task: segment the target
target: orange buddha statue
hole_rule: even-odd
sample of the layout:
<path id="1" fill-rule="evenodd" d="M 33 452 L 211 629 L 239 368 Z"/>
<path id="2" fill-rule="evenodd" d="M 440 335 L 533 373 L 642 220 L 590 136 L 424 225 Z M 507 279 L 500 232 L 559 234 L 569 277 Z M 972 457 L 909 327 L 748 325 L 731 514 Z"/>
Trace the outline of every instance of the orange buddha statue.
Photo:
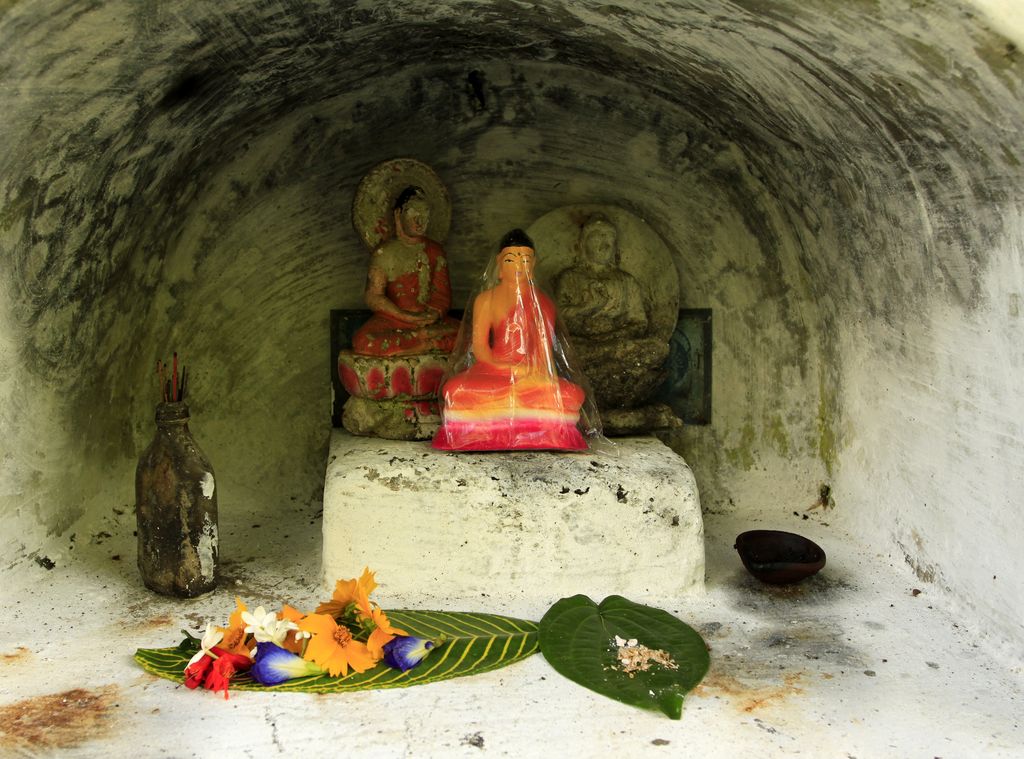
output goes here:
<path id="1" fill-rule="evenodd" d="M 445 253 L 441 245 L 427 236 L 430 213 L 430 206 L 419 187 L 408 187 L 398 197 L 393 207 L 394 234 L 375 249 L 370 260 L 364 298 L 374 315 L 353 334 L 352 347 L 356 354 L 375 356 L 408 356 L 436 351 L 446 353 L 452 350 L 459 326 L 459 321 L 446 315 L 451 305 L 451 286 Z"/>
<path id="2" fill-rule="evenodd" d="M 533 279 L 535 259 L 534 245 L 522 230 L 514 230 L 504 237 L 496 262 L 498 283 L 475 297 L 471 313 L 471 348 L 465 360 L 470 364 L 443 382 L 440 393 L 442 424 L 433 441 L 433 447 L 444 450 L 525 450 L 534 449 L 583 450 L 589 446 L 577 425 L 586 395 L 583 387 L 559 376 L 554 346 L 556 311 L 553 301 L 536 286 Z"/>

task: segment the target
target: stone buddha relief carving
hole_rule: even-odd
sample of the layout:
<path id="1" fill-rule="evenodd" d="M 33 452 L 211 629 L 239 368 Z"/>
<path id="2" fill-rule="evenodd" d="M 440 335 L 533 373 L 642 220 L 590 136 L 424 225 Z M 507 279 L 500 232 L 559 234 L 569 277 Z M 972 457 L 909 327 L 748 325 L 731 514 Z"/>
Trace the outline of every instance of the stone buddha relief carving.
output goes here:
<path id="1" fill-rule="evenodd" d="M 592 386 L 606 431 L 623 433 L 672 426 L 677 422 L 666 409 L 650 407 L 647 401 L 664 378 L 664 365 L 679 309 L 679 284 L 673 259 L 662 239 L 635 215 L 614 206 L 583 205 L 562 207 L 545 215 L 531 226 L 528 233 L 550 254 L 537 274 L 553 293 L 580 366 Z"/>

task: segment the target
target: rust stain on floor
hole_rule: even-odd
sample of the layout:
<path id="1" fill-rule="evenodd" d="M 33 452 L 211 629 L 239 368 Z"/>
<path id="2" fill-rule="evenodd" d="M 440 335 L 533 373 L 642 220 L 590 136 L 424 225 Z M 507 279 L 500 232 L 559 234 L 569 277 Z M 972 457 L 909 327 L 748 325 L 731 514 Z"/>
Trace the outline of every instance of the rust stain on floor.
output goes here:
<path id="1" fill-rule="evenodd" d="M 754 686 L 746 684 L 732 676 L 712 671 L 694 691 L 696 695 L 704 697 L 723 697 L 743 712 L 750 713 L 769 706 L 781 703 L 791 696 L 804 694 L 805 690 L 798 685 L 804 678 L 804 672 L 785 674 L 782 682 L 778 684 Z"/>
<path id="2" fill-rule="evenodd" d="M 167 614 L 163 614 L 147 619 L 143 619 L 129 626 L 133 629 L 141 631 L 151 629 L 155 629 L 165 627 L 174 624 L 175 618 Z"/>
<path id="3" fill-rule="evenodd" d="M 32 655 L 32 651 L 26 647 L 22 646 L 9 653 L 4 653 L 0 659 L 5 664 L 12 664 L 22 662 L 28 659 Z"/>
<path id="4" fill-rule="evenodd" d="M 34 752 L 43 749 L 62 749 L 77 746 L 87 741 L 105 736 L 112 729 L 112 718 L 119 690 L 115 685 L 92 690 L 75 689 L 60 693 L 29 698 L 0 708 L 0 748 Z"/>

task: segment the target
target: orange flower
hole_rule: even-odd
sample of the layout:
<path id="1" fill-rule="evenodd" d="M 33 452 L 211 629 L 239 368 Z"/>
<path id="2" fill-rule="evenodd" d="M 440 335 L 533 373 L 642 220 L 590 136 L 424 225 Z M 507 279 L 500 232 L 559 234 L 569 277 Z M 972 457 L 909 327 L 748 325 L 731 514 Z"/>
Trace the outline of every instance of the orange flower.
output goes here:
<path id="1" fill-rule="evenodd" d="M 347 675 L 349 667 L 360 673 L 372 668 L 378 661 L 370 652 L 365 644 L 355 640 L 347 627 L 340 625 L 329 615 L 315 613 L 305 617 L 299 623 L 299 628 L 312 634 L 304 658 L 317 664 L 332 676 Z"/>
<path id="2" fill-rule="evenodd" d="M 297 636 L 303 631 L 292 630 L 288 632 L 282 647 L 294 653 L 301 654 L 303 645 L 303 640 Z M 281 619 L 291 621 L 297 624 L 303 619 L 305 615 L 289 605 L 284 605 L 279 615 Z M 308 638 L 308 633 L 303 636 Z"/>
<path id="3" fill-rule="evenodd" d="M 249 657 L 250 646 L 246 642 L 247 637 L 244 631 L 246 624 L 242 617 L 242 613 L 248 611 L 245 605 L 240 598 L 236 597 L 236 610 L 231 614 L 227 628 L 215 628 L 225 634 L 218 647 L 231 653 Z"/>
<path id="4" fill-rule="evenodd" d="M 408 635 L 405 631 L 392 627 L 384 612 L 378 606 L 372 605 L 370 618 L 375 626 L 367 641 L 367 647 L 371 654 L 377 660 L 383 658 L 383 647 L 398 635 Z"/>
<path id="5" fill-rule="evenodd" d="M 284 604 L 280 613 L 280 618 L 298 623 L 305 615 L 289 605 Z"/>
<path id="6" fill-rule="evenodd" d="M 331 600 L 320 604 L 316 610 L 316 614 L 328 614 L 334 617 L 340 616 L 348 605 L 354 602 L 363 614 L 369 616 L 370 612 L 369 596 L 377 586 L 373 572 L 365 567 L 362 576 L 358 579 L 338 580 Z"/>

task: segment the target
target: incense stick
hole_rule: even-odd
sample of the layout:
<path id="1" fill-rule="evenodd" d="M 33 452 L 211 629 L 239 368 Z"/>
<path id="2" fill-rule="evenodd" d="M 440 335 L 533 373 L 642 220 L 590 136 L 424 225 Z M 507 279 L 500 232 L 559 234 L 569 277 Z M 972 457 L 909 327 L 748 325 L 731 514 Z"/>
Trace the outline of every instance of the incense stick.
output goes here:
<path id="1" fill-rule="evenodd" d="M 156 370 L 161 396 L 164 403 L 172 402 L 176 403 L 184 401 L 186 393 L 188 372 L 184 364 L 179 365 L 177 352 L 173 352 L 172 362 L 170 366 L 161 360 L 156 361 Z M 170 376 L 167 375 L 170 369 Z"/>
<path id="2" fill-rule="evenodd" d="M 174 351 L 172 361 L 173 361 L 172 380 L 172 401 L 176 402 L 180 400 L 178 396 L 178 357 L 177 352 Z"/>

